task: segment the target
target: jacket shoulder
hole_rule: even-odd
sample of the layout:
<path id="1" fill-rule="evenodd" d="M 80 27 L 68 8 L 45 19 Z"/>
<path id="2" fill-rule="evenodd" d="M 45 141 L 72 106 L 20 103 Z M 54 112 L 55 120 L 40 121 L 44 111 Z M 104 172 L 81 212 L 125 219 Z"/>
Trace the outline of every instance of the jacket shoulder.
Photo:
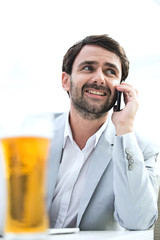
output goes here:
<path id="1" fill-rule="evenodd" d="M 64 113 L 54 113 L 54 130 L 57 130 L 64 127 L 66 119 L 68 115 L 68 113 L 66 112 L 62 112 Z"/>

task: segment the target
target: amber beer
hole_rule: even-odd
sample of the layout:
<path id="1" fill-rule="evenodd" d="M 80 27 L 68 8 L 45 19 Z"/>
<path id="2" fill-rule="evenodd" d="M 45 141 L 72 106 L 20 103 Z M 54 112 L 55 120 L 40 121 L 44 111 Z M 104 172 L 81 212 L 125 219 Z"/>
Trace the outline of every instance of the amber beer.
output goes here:
<path id="1" fill-rule="evenodd" d="M 6 173 L 8 192 L 8 199 L 6 219 L 5 229 L 5 233 L 41 233 L 45 232 L 48 227 L 48 219 L 46 214 L 45 201 L 46 169 L 46 162 L 48 157 L 50 141 L 49 139 L 41 137 L 30 137 L 9 137 L 1 139 L 2 150 L 4 159 L 6 164 Z"/>

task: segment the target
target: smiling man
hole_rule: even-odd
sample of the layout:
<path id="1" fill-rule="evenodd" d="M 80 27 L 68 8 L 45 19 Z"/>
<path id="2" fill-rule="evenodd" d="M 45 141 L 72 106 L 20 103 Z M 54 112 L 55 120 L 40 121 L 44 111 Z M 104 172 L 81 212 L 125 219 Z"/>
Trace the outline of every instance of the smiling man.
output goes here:
<path id="1" fill-rule="evenodd" d="M 52 149 L 53 153 L 49 161 L 48 200 L 51 227 L 59 228 L 68 227 L 80 227 L 81 230 L 110 230 L 117 229 L 121 227 L 131 230 L 139 230 L 151 228 L 157 219 L 157 207 L 155 190 L 156 182 L 154 167 L 158 152 L 157 147 L 153 144 L 141 138 L 134 130 L 134 123 L 136 114 L 138 107 L 138 101 L 137 90 L 129 84 L 123 82 L 128 75 L 129 67 L 129 62 L 123 49 L 118 43 L 107 35 L 97 35 L 93 36 L 89 36 L 72 46 L 65 55 L 63 60 L 62 75 L 62 85 L 64 90 L 68 92 L 70 99 L 70 112 L 59 115 L 55 122 L 55 136 Z M 121 111 L 116 111 L 116 107 L 117 91 L 123 92 L 125 105 Z M 109 111 L 113 108 L 113 113 L 109 115 Z"/>

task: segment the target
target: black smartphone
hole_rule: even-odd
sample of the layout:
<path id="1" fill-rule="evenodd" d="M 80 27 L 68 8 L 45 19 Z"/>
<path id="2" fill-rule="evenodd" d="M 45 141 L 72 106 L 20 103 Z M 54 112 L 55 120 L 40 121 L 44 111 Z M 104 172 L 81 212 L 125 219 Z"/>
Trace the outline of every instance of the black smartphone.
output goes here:
<path id="1" fill-rule="evenodd" d="M 121 98 L 122 92 L 118 91 L 117 92 L 117 102 L 116 111 L 120 111 L 121 109 Z"/>
<path id="2" fill-rule="evenodd" d="M 117 92 L 117 101 L 116 105 L 117 103 L 116 111 L 120 111 L 121 109 L 121 100 L 122 92 L 118 91 Z M 124 81 L 122 80 L 121 80 L 120 84 Z"/>

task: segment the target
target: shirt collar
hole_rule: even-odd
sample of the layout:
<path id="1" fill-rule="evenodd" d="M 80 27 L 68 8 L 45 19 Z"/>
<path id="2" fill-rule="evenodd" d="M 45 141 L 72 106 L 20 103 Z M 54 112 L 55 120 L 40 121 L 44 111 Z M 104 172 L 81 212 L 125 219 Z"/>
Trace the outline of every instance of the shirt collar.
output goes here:
<path id="1" fill-rule="evenodd" d="M 63 148 L 65 147 L 66 141 L 68 137 L 69 137 L 72 142 L 73 142 L 73 137 L 69 122 L 69 111 L 66 118 L 65 126 L 64 135 Z M 94 135 L 90 136 L 95 138 L 94 141 L 94 148 L 95 148 L 102 134 L 107 127 L 108 125 L 108 121 L 109 123 L 108 117 L 107 120 L 105 122 Z"/>
<path id="2" fill-rule="evenodd" d="M 66 118 L 65 127 L 64 132 L 64 136 L 63 147 L 64 149 L 66 142 L 68 136 L 71 140 L 72 142 L 73 138 L 72 133 L 69 122 L 69 113 L 68 111 Z"/>

